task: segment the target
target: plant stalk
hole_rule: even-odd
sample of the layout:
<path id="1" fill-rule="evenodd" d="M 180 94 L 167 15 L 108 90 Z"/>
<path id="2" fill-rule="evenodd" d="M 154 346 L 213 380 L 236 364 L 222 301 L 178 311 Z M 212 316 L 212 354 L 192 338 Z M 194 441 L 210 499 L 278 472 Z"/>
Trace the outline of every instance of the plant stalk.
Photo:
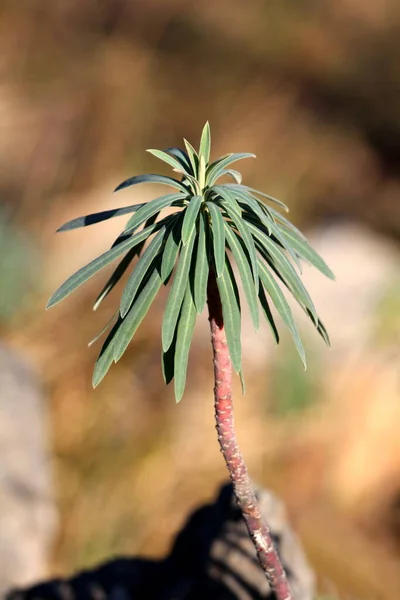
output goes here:
<path id="1" fill-rule="evenodd" d="M 225 460 L 233 486 L 236 499 L 240 508 L 250 536 L 254 544 L 260 564 L 268 580 L 271 589 L 275 594 L 277 600 L 293 600 L 287 578 L 267 525 L 263 520 L 258 503 L 247 468 L 238 445 L 234 424 L 232 389 L 232 366 L 224 326 L 221 302 L 214 272 L 210 271 L 208 282 L 207 297 L 213 354 L 215 385 L 214 389 L 216 426 L 220 448 Z"/>

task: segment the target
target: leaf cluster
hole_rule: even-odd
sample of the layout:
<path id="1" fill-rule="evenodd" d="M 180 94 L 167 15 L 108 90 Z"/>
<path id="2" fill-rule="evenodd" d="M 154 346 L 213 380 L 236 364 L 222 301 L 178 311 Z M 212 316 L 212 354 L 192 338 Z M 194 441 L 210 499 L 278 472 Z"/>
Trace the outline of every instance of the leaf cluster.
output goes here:
<path id="1" fill-rule="evenodd" d="M 129 276 L 121 296 L 120 305 L 113 318 L 93 341 L 108 332 L 94 369 L 93 385 L 98 386 L 112 364 L 121 358 L 161 288 L 171 282 L 162 323 L 162 368 L 166 384 L 174 379 L 176 401 L 180 400 L 184 392 L 188 358 L 196 317 L 204 309 L 207 299 L 207 283 L 210 272 L 215 274 L 222 305 L 224 323 L 233 369 L 242 376 L 241 328 L 241 306 L 237 278 L 240 279 L 255 329 L 259 329 L 259 311 L 266 317 L 275 341 L 279 344 L 279 335 L 271 305 L 290 331 L 299 354 L 305 366 L 305 353 L 291 309 L 281 288 L 285 286 L 304 311 L 324 340 L 329 344 L 328 334 L 300 277 L 302 260 L 309 262 L 329 278 L 334 278 L 333 273 L 300 232 L 282 213 L 288 208 L 279 200 L 243 184 L 241 174 L 230 166 L 237 161 L 255 156 L 247 153 L 228 154 L 214 161 L 210 160 L 211 137 L 209 123 L 203 129 L 198 152 L 188 141 L 184 140 L 185 150 L 174 147 L 163 150 L 148 150 L 152 155 L 171 166 L 178 178 L 154 174 L 134 176 L 121 183 L 115 192 L 143 183 L 168 185 L 174 191 L 143 204 L 136 204 L 81 217 L 65 223 L 58 231 L 66 231 L 94 224 L 122 215 L 130 215 L 125 227 L 110 249 L 78 271 L 62 284 L 49 300 L 48 307 L 57 304 L 98 272 L 116 259 L 121 260 L 99 294 L 94 304 L 96 310 L 127 271 Z M 167 216 L 159 216 L 164 209 L 169 209 Z"/>

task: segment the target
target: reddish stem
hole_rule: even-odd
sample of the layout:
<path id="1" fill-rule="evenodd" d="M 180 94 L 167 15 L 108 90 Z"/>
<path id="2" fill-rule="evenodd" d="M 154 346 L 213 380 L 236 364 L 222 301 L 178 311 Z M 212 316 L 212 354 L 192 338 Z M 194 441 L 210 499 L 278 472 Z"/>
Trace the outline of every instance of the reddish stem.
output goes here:
<path id="1" fill-rule="evenodd" d="M 214 392 L 215 398 L 215 410 L 216 426 L 220 447 L 228 469 L 236 498 L 257 553 L 260 564 L 264 571 L 272 590 L 276 596 L 277 600 L 293 600 L 288 581 L 279 557 L 274 545 L 269 528 L 263 521 L 257 499 L 243 458 L 237 442 L 234 424 L 232 389 L 232 368 L 223 321 L 222 308 L 215 275 L 210 273 L 208 283 L 207 296 L 213 353 L 215 384 Z"/>

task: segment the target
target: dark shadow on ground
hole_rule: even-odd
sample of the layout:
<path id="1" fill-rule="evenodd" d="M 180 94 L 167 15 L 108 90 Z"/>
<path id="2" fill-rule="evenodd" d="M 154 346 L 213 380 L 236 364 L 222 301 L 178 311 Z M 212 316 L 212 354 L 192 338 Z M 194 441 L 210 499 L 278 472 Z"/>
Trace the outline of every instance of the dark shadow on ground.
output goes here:
<path id="1" fill-rule="evenodd" d="M 82 572 L 70 578 L 54 580 L 39 584 L 28 589 L 11 591 L 5 600 L 134 600 L 138 599 L 159 600 L 252 600 L 263 599 L 274 600 L 275 596 L 271 591 L 257 561 L 254 549 L 233 496 L 232 488 L 229 484 L 222 487 L 215 502 L 200 508 L 193 513 L 175 539 L 170 553 L 164 560 L 156 561 L 146 560 L 139 557 L 118 558 L 92 570 Z M 313 600 L 314 578 L 300 547 L 287 522 L 281 502 L 265 490 L 259 490 L 258 494 L 263 515 L 269 524 L 289 577 L 296 600 Z"/>

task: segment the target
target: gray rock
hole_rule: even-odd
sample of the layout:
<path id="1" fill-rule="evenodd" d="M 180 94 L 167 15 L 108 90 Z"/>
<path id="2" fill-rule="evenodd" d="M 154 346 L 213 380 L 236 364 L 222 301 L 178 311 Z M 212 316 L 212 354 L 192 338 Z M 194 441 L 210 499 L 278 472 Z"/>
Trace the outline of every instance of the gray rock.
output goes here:
<path id="1" fill-rule="evenodd" d="M 0 344 L 0 598 L 12 586 L 29 584 L 46 574 L 49 545 L 53 538 L 57 521 L 51 482 L 49 459 L 46 446 L 46 416 L 44 395 L 37 378 L 25 360 L 18 356 L 4 345 Z"/>

